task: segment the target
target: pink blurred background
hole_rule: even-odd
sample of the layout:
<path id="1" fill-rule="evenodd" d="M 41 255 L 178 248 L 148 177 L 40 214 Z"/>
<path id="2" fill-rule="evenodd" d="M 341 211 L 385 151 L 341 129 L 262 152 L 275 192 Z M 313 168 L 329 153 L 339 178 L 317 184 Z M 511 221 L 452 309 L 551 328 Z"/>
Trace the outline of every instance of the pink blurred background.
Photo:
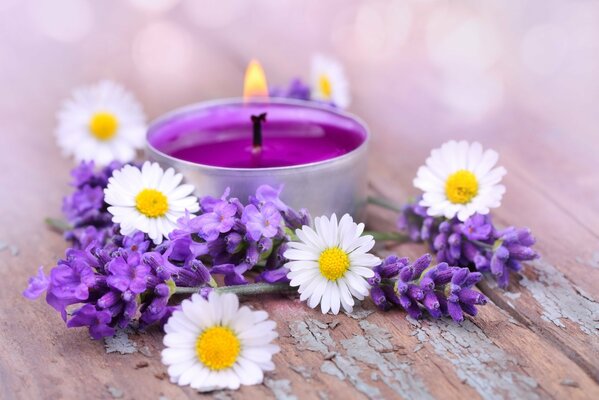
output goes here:
<path id="1" fill-rule="evenodd" d="M 368 83 L 374 96 L 393 91 L 394 107 L 424 117 L 427 125 L 446 122 L 471 124 L 504 112 L 507 107 L 516 105 L 549 122 L 556 129 L 568 129 L 577 134 L 594 134 L 599 117 L 596 109 L 599 97 L 599 2 L 567 0 L 470 1 L 414 0 L 335 1 L 135 0 L 106 1 L 65 0 L 3 0 L 0 4 L 0 107 L 4 115 L 21 115 L 31 101 L 48 103 L 50 111 L 74 86 L 106 77 L 123 82 L 139 96 L 151 117 L 181 104 L 203 99 L 237 95 L 241 90 L 241 70 L 250 57 L 261 59 L 272 83 L 283 83 L 294 73 L 306 77 L 311 54 L 317 51 L 335 56 L 345 64 L 352 82 Z M 353 108 L 369 99 L 357 97 Z"/>

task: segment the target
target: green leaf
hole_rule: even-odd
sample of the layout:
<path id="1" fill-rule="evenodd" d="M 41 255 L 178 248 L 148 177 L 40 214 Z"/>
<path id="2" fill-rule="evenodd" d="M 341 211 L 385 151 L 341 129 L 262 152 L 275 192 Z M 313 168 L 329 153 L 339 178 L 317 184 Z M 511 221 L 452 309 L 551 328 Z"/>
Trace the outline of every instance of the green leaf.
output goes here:
<path id="1" fill-rule="evenodd" d="M 44 220 L 47 226 L 56 231 L 60 233 L 63 233 L 74 228 L 71 226 L 68 222 L 63 219 L 59 218 L 51 218 L 49 217 Z"/>

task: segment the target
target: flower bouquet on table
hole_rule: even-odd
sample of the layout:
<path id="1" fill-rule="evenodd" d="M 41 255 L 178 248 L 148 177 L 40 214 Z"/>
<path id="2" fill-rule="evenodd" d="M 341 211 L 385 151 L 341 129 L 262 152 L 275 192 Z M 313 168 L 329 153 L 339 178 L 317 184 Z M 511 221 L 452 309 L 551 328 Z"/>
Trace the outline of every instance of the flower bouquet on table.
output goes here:
<path id="1" fill-rule="evenodd" d="M 64 150 L 81 162 L 72 172 L 73 192 L 63 198 L 64 221 L 49 219 L 48 224 L 62 231 L 71 246 L 47 275 L 41 266 L 23 294 L 32 300 L 45 294 L 46 302 L 58 312 L 68 327 L 87 327 L 93 339 L 111 336 L 134 321 L 141 329 L 157 323 L 165 332 L 162 359 L 173 382 L 203 391 L 261 383 L 265 372 L 274 369 L 273 355 L 278 352 L 276 325 L 265 312 L 239 305 L 238 297 L 267 293 L 295 293 L 311 308 L 319 307 L 323 313 L 351 312 L 357 301 L 370 297 L 379 310 L 402 307 L 412 318 L 448 316 L 458 323 L 487 302 L 486 297 L 472 288 L 482 279 L 482 272 L 490 271 L 502 287 L 507 284 L 509 271 L 519 271 L 521 261 L 538 257 L 531 247 L 534 241 L 528 229 L 495 229 L 488 211 L 498 206 L 505 189 L 500 182 L 506 170 L 496 167 L 497 153 L 483 150 L 479 143 L 449 142 L 433 152 L 413 183 L 425 192 L 419 200 L 399 208 L 377 198 L 371 202 L 398 210 L 400 233 L 368 232 L 349 215 L 322 215 L 312 219 L 307 209 L 295 210 L 281 200 L 282 187 L 260 186 L 248 199 L 237 199 L 227 191 L 221 197 L 197 196 L 194 186 L 184 183 L 182 174 L 152 162 L 133 163 L 135 151 L 144 142 L 145 120 L 140 106 L 128 92 L 110 81 L 77 91 L 59 113 L 58 139 Z M 350 102 L 341 67 L 320 57 L 315 61 L 311 87 L 297 80 L 278 95 L 330 102 L 344 107 Z M 376 241 L 390 238 L 426 242 L 436 257 L 426 254 L 413 261 L 395 254 L 382 259 L 372 253 Z"/>

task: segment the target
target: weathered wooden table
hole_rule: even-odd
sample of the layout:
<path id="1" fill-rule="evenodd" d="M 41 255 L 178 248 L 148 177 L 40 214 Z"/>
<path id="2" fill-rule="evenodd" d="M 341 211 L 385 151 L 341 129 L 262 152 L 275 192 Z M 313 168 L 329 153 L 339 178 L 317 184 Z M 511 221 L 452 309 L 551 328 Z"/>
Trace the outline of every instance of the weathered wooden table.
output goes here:
<path id="1" fill-rule="evenodd" d="M 283 82 L 296 74 L 306 75 L 309 56 L 315 49 L 335 52 L 347 62 L 354 100 L 351 109 L 369 123 L 373 132 L 370 178 L 371 192 L 400 202 L 417 193 L 410 182 L 430 150 L 450 138 L 477 140 L 501 152 L 501 162 L 509 171 L 505 181 L 508 191 L 495 217 L 498 224 L 528 226 L 536 233 L 541 260 L 527 264 L 520 276 L 513 278 L 507 290 L 498 290 L 488 278 L 477 287 L 491 299 L 478 316 L 459 326 L 448 320 L 410 321 L 402 311 L 379 313 L 368 300 L 352 316 L 323 315 L 290 298 L 268 296 L 250 301 L 253 306 L 267 310 L 277 322 L 282 352 L 275 357 L 276 371 L 269 374 L 263 385 L 214 394 L 215 398 L 339 399 L 382 398 L 599 398 L 599 191 L 598 160 L 599 140 L 590 115 L 571 98 L 563 97 L 552 80 L 527 84 L 509 61 L 495 60 L 493 74 L 502 77 L 502 97 L 489 108 L 456 108 L 438 98 L 445 77 L 426 55 L 426 17 L 440 6 L 477 14 L 462 4 L 399 5 L 390 16 L 380 3 L 312 2 L 243 6 L 241 11 L 180 5 L 164 13 L 146 13 L 114 1 L 76 7 L 59 13 L 12 1 L 0 8 L 0 240 L 7 245 L 0 253 L 0 399 L 161 399 L 202 398 L 195 391 L 170 384 L 160 361 L 162 332 L 156 329 L 109 345 L 132 354 L 108 353 L 104 342 L 90 340 L 84 330 L 66 329 L 58 314 L 42 301 L 30 302 L 19 295 L 39 264 L 49 267 L 62 255 L 67 243 L 44 226 L 43 217 L 60 215 L 61 196 L 67 192 L 71 161 L 61 158 L 51 133 L 58 104 L 75 85 L 105 77 L 121 80 L 139 96 L 151 118 L 187 102 L 238 95 L 246 62 L 254 55 L 262 61 L 272 82 Z M 372 229 L 393 230 L 395 215 L 372 208 L 368 221 Z M 414 257 L 425 251 L 423 246 L 410 244 L 384 250 Z M 365 43 L 362 23 L 378 18 L 388 41 L 376 29 Z M 398 24 L 411 22 L 410 35 L 397 42 Z M 506 41 L 502 58 L 517 54 Z"/>

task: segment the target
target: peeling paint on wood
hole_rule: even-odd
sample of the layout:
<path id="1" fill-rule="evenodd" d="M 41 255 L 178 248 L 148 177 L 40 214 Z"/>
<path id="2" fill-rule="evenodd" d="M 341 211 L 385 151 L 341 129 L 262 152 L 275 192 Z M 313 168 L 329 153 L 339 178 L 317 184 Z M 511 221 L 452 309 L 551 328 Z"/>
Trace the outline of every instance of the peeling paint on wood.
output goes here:
<path id="1" fill-rule="evenodd" d="M 374 310 L 370 309 L 366 309 L 362 307 L 361 303 L 358 303 L 353 309 L 352 313 L 343 312 L 346 314 L 346 315 L 354 319 L 359 320 L 363 319 L 367 317 L 371 314 L 375 312 Z"/>
<path id="2" fill-rule="evenodd" d="M 520 298 L 521 294 L 520 292 L 507 292 L 507 291 L 503 293 L 505 296 L 513 300 Z"/>
<path id="3" fill-rule="evenodd" d="M 532 378 L 518 371 L 518 362 L 492 342 L 478 326 L 467 320 L 460 325 L 441 319 L 433 322 L 425 321 L 420 322 L 409 318 L 410 323 L 415 327 L 413 333 L 420 342 L 424 344 L 428 343 L 432 346 L 436 354 L 452 363 L 459 378 L 466 384 L 472 387 L 485 399 L 502 399 L 508 397 L 512 398 L 533 399 L 540 398 L 534 390 L 538 387 L 538 383 Z"/>
<path id="4" fill-rule="evenodd" d="M 218 391 L 212 394 L 212 399 L 215 400 L 230 400 L 233 398 L 230 391 L 226 390 L 220 390 L 222 391 Z"/>
<path id="5" fill-rule="evenodd" d="M 104 338 L 105 345 L 105 349 L 106 353 L 112 353 L 117 352 L 121 354 L 131 354 L 137 352 L 137 348 L 136 343 L 129 339 L 128 334 L 126 330 L 118 330 L 115 335 L 116 336 Z"/>
<path id="6" fill-rule="evenodd" d="M 413 398 L 428 399 L 432 398 L 422 381 L 414 375 L 409 362 L 400 360 L 395 352 L 396 348 L 391 341 L 392 337 L 390 333 L 377 325 L 365 320 L 358 322 L 364 335 L 356 335 L 349 339 L 341 340 L 339 344 L 333 340 L 329 332 L 322 327 L 328 325 L 316 320 L 309 319 L 305 321 L 294 321 L 290 323 L 291 336 L 295 339 L 297 347 L 301 350 L 308 350 L 320 353 L 325 357 L 337 349 L 337 353 L 329 360 L 324 360 L 320 367 L 320 371 L 341 380 L 348 380 L 355 389 L 372 399 L 382 398 L 379 388 L 370 384 L 363 376 L 367 372 L 362 369 L 363 363 L 378 370 L 377 378 L 396 393 L 407 399 Z M 339 348 L 344 348 L 345 354 L 338 352 Z"/>
<path id="7" fill-rule="evenodd" d="M 320 368 L 320 371 L 327 374 L 334 376 L 341 380 L 345 380 L 345 376 L 343 373 L 333 362 L 327 360 L 322 363 L 322 364 Z"/>
<path id="8" fill-rule="evenodd" d="M 286 379 L 281 379 L 277 380 L 269 378 L 264 378 L 264 385 L 269 388 L 272 392 L 276 400 L 298 400 L 297 396 L 292 393 L 291 386 L 291 382 Z"/>
<path id="9" fill-rule="evenodd" d="M 303 366 L 290 365 L 290 369 L 297 373 L 305 379 L 309 379 L 312 378 L 312 372 L 311 368 Z"/>
<path id="10" fill-rule="evenodd" d="M 370 385 L 361 377 L 362 369 L 351 357 L 337 356 L 332 360 L 335 364 L 343 373 L 347 379 L 355 388 L 355 389 L 364 394 L 370 399 L 378 399 L 382 398 L 380 391 L 377 387 Z"/>
<path id="11" fill-rule="evenodd" d="M 543 313 L 541 318 L 565 329 L 562 319 L 567 319 L 578 325 L 584 334 L 599 336 L 599 303 L 583 291 L 575 286 L 558 270 L 552 265 L 542 260 L 538 260 L 527 265 L 533 268 L 538 277 L 535 281 L 524 276 L 520 283 L 529 291 L 542 308 Z"/>
<path id="12" fill-rule="evenodd" d="M 308 350 L 321 353 L 324 355 L 329 353 L 329 347 L 334 347 L 334 343 L 329 333 L 318 326 L 319 321 L 312 319 L 308 319 L 305 321 L 292 321 L 289 325 L 291 335 L 296 341 L 296 347 L 300 350 Z"/>
<path id="13" fill-rule="evenodd" d="M 108 385 L 107 390 L 109 393 L 113 398 L 118 399 L 122 398 L 124 395 L 124 394 L 123 390 L 120 389 L 113 386 L 109 386 Z"/>
<path id="14" fill-rule="evenodd" d="M 380 372 L 380 377 L 383 382 L 401 396 L 409 399 L 413 398 L 420 399 L 432 399 L 425 386 L 421 380 L 414 376 L 409 363 L 400 361 L 396 355 L 391 353 L 382 353 L 376 350 L 376 348 L 370 345 L 371 341 L 366 336 L 356 336 L 352 339 L 344 340 L 341 343 L 346 350 L 348 355 L 352 358 L 367 364 L 373 368 L 377 368 Z M 388 343 L 389 347 L 392 344 Z"/>

